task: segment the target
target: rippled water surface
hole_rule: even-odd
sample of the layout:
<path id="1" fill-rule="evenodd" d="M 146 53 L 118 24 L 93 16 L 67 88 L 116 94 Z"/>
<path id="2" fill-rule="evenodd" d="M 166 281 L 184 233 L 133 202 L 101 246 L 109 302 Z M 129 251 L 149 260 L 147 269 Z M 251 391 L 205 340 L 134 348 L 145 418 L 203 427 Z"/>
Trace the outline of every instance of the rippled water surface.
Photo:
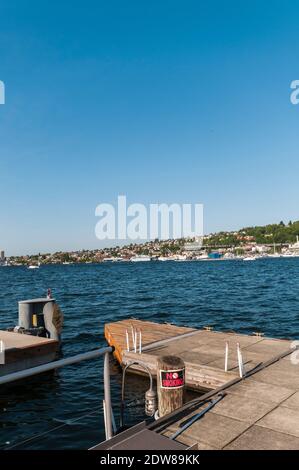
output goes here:
<path id="1" fill-rule="evenodd" d="M 44 296 L 48 287 L 52 288 L 53 294 L 62 308 L 65 318 L 63 334 L 63 356 L 69 356 L 105 345 L 102 332 L 105 323 L 129 317 L 196 327 L 212 325 L 219 330 L 232 330 L 243 333 L 261 331 L 272 337 L 299 338 L 299 258 L 261 260 L 247 263 L 240 261 L 121 263 L 86 265 L 43 266 L 38 270 L 29 270 L 21 267 L 9 268 L 0 268 L 0 301 L 1 329 L 17 324 L 17 301 L 29 298 Z M 104 438 L 101 404 L 103 399 L 102 358 L 61 369 L 62 370 L 2 388 L 0 398 L 0 448 L 8 448 L 18 444 L 18 448 L 88 448 Z M 128 406 L 127 424 L 143 418 L 142 398 L 148 382 L 129 376 L 128 383 L 128 398 L 133 402 Z M 112 361 L 112 397 L 117 420 L 120 391 L 120 373 L 117 365 Z M 28 440 L 33 436 L 46 433 L 38 439 Z"/>

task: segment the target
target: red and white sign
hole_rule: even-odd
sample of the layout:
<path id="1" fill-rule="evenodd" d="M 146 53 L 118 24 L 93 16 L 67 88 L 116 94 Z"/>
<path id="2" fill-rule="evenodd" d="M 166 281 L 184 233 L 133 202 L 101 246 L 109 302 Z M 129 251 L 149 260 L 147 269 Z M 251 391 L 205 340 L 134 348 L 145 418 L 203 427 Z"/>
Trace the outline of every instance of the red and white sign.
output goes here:
<path id="1" fill-rule="evenodd" d="M 172 389 L 182 388 L 185 384 L 185 369 L 179 369 L 177 370 L 160 370 L 160 380 L 161 388 L 165 388 Z"/>

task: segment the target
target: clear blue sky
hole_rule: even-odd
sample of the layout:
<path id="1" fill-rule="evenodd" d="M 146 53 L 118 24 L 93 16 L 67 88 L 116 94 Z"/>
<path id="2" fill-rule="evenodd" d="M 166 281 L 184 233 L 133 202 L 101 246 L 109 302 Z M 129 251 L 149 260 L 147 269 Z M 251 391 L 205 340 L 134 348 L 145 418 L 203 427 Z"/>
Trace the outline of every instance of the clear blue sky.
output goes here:
<path id="1" fill-rule="evenodd" d="M 0 79 L 6 84 L 6 104 L 0 106 L 0 173 L 1 219 L 0 244 L 10 255 L 60 250 L 100 247 L 101 243 L 94 237 L 95 208 L 100 202 L 114 202 L 118 194 L 126 194 L 130 202 L 202 202 L 205 206 L 205 232 L 239 228 L 243 226 L 299 219 L 299 157 L 299 107 L 290 104 L 290 82 L 299 78 L 299 5 L 297 1 L 175 1 L 63 1 L 2 1 L 0 7 Z"/>

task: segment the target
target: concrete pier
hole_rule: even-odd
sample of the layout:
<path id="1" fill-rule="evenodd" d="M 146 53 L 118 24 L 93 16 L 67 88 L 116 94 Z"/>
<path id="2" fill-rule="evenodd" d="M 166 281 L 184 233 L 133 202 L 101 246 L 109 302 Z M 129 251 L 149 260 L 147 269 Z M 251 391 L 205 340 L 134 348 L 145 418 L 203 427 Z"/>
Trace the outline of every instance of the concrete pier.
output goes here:
<path id="1" fill-rule="evenodd" d="M 236 384 L 227 389 L 225 398 L 202 419 L 197 422 L 178 438 L 179 442 L 189 445 L 196 442 L 199 449 L 251 449 L 268 450 L 299 449 L 299 380 L 298 365 L 293 365 L 288 356 Z M 181 420 L 178 420 L 161 433 L 165 436 L 170 436 L 179 426 Z M 199 410 L 193 410 L 192 413 L 185 415 L 184 420 Z"/>

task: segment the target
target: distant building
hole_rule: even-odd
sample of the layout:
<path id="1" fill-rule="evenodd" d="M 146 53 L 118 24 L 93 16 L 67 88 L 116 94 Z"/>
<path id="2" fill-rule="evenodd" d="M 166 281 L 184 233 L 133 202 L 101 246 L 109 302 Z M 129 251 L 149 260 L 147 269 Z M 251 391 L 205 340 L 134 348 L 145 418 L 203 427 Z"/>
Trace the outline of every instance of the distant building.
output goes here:
<path id="1" fill-rule="evenodd" d="M 184 249 L 185 251 L 194 252 L 201 251 L 203 242 L 203 238 L 201 237 L 196 237 L 195 240 L 195 242 L 191 243 L 187 243 L 184 245 Z"/>
<path id="2" fill-rule="evenodd" d="M 2 250 L 0 252 L 0 261 L 5 261 L 5 252 L 6 251 Z"/>

